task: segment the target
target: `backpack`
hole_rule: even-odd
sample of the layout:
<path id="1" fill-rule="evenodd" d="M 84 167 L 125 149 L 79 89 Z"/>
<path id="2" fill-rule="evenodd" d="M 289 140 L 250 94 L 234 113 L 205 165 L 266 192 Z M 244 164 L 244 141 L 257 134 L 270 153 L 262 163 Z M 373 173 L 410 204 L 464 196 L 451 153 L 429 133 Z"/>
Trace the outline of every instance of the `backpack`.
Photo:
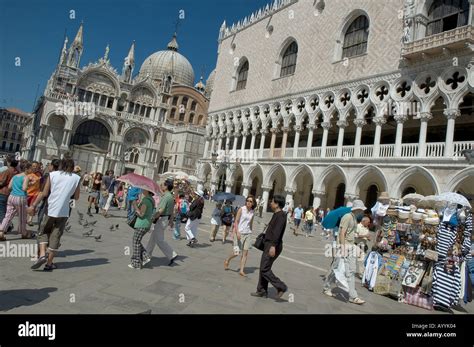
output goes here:
<path id="1" fill-rule="evenodd" d="M 184 199 L 181 199 L 179 203 L 179 207 L 178 211 L 180 219 L 181 219 L 181 223 L 186 223 L 188 219 L 189 206 L 188 202 Z"/>
<path id="2" fill-rule="evenodd" d="M 223 210 L 223 214 L 221 219 L 223 224 L 226 226 L 231 226 L 233 217 L 232 214 L 232 208 L 229 206 L 224 206 Z"/>

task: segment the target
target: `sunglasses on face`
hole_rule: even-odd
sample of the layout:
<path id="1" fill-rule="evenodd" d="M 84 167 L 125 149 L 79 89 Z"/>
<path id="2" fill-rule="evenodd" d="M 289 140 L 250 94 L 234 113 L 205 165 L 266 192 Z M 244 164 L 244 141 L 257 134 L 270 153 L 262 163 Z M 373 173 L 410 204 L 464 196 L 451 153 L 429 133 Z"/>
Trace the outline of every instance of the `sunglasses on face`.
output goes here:
<path id="1" fill-rule="evenodd" d="M 246 202 L 250 202 L 253 203 L 253 201 L 251 200 L 246 200 Z"/>

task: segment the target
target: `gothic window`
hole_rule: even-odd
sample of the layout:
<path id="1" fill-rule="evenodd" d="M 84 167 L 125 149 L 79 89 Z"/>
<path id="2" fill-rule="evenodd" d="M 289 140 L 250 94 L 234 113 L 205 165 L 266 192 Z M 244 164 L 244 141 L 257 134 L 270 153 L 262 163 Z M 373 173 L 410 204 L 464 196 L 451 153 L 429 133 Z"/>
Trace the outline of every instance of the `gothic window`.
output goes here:
<path id="1" fill-rule="evenodd" d="M 172 105 L 175 106 L 177 106 L 178 101 L 178 97 L 176 96 L 175 96 L 172 101 Z"/>
<path id="2" fill-rule="evenodd" d="M 139 150 L 136 148 L 134 148 L 130 150 L 129 155 L 129 163 L 132 163 L 137 164 L 139 159 Z"/>
<path id="3" fill-rule="evenodd" d="M 298 50 L 298 44 L 294 40 L 286 49 L 283 55 L 283 59 L 282 60 L 280 77 L 282 77 L 294 74 L 295 72 L 297 60 Z"/>
<path id="4" fill-rule="evenodd" d="M 170 114 L 170 118 L 174 118 L 175 117 L 176 109 L 177 108 L 172 108 Z"/>
<path id="5" fill-rule="evenodd" d="M 195 101 L 193 101 L 191 105 L 191 110 L 194 111 L 195 111 L 197 106 L 197 102 Z"/>
<path id="6" fill-rule="evenodd" d="M 159 163 L 158 173 L 160 174 L 164 173 L 164 161 L 162 158 Z"/>
<path id="7" fill-rule="evenodd" d="M 79 89 L 78 92 L 78 100 L 79 102 L 83 102 L 85 97 L 85 90 L 81 89 Z"/>
<path id="8" fill-rule="evenodd" d="M 85 100 L 86 102 L 90 102 L 92 97 L 92 92 L 88 91 L 87 91 L 85 96 Z"/>
<path id="9" fill-rule="evenodd" d="M 248 73 L 249 69 L 249 65 L 248 61 L 245 61 L 238 71 L 237 85 L 236 90 L 240 90 L 245 89 L 247 81 Z"/>
<path id="10" fill-rule="evenodd" d="M 131 113 L 132 115 L 133 111 L 135 104 L 132 102 L 129 103 L 128 113 Z"/>
<path id="11" fill-rule="evenodd" d="M 368 19 L 365 15 L 361 15 L 354 20 L 347 30 L 344 37 L 343 51 L 342 58 L 347 58 L 359 55 L 366 53 L 367 49 L 368 38 L 369 32 L 369 23 Z"/>
<path id="12" fill-rule="evenodd" d="M 194 119 L 195 115 L 194 113 L 191 113 L 189 117 L 189 123 L 192 124 L 194 123 Z"/>
<path id="13" fill-rule="evenodd" d="M 100 95 L 96 93 L 94 93 L 93 98 L 93 103 L 97 105 L 98 105 Z"/>
<path id="14" fill-rule="evenodd" d="M 101 107 L 105 107 L 106 103 L 107 97 L 103 95 L 100 95 L 100 99 L 99 104 Z"/>
<path id="15" fill-rule="evenodd" d="M 151 107 L 147 107 L 146 110 L 146 114 L 145 115 L 148 119 L 150 117 L 151 109 Z"/>
<path id="16" fill-rule="evenodd" d="M 179 121 L 184 121 L 185 117 L 185 113 L 180 113 L 179 116 Z"/>
<path id="17" fill-rule="evenodd" d="M 469 0 L 435 0 L 428 12 L 428 16 L 429 20 L 427 28 L 427 36 L 433 35 L 467 25 L 469 14 Z"/>
<path id="18" fill-rule="evenodd" d="M 144 117 L 143 116 L 145 115 L 146 107 L 142 105 L 140 109 L 140 116 Z"/>

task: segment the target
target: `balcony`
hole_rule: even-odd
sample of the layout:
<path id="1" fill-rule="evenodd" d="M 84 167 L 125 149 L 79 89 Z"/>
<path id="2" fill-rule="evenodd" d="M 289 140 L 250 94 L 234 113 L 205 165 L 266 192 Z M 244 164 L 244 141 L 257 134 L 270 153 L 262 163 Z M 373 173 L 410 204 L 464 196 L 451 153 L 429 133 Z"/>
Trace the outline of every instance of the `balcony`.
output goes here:
<path id="1" fill-rule="evenodd" d="M 402 57 L 409 59 L 420 58 L 423 54 L 434 55 L 442 53 L 443 49 L 456 50 L 464 47 L 468 44 L 474 43 L 474 27 L 468 24 L 467 26 L 459 27 L 455 29 L 430 36 L 411 42 L 403 44 L 402 49 Z"/>
<path id="2" fill-rule="evenodd" d="M 352 160 L 374 158 L 379 159 L 396 158 L 396 160 L 412 160 L 427 159 L 456 160 L 463 160 L 462 150 L 469 149 L 474 149 L 474 141 L 468 141 L 464 142 L 453 142 L 453 156 L 449 157 L 445 156 L 445 143 L 426 143 L 426 154 L 422 157 L 419 156 L 419 150 L 420 146 L 418 143 L 406 144 L 401 144 L 401 153 L 400 157 L 396 157 L 395 152 L 395 144 L 390 144 L 380 145 L 378 156 L 375 156 L 374 145 L 360 145 L 357 157 L 357 151 L 355 146 L 342 146 L 342 155 L 338 156 L 337 146 L 326 146 L 325 157 L 322 157 L 322 147 L 313 147 L 309 149 L 310 156 L 307 156 L 309 150 L 305 147 L 301 147 L 295 152 L 293 148 L 286 148 L 284 156 L 281 148 L 275 148 L 272 157 L 270 157 L 270 149 L 264 149 L 262 153 L 259 149 L 249 150 L 237 150 L 234 157 L 231 150 L 229 154 L 233 158 L 238 158 L 243 162 L 254 162 L 258 159 L 265 160 L 265 159 L 282 161 L 280 159 L 314 161 L 315 159 L 328 161 L 341 160 L 347 161 Z M 210 157 L 209 151 L 208 158 Z"/>

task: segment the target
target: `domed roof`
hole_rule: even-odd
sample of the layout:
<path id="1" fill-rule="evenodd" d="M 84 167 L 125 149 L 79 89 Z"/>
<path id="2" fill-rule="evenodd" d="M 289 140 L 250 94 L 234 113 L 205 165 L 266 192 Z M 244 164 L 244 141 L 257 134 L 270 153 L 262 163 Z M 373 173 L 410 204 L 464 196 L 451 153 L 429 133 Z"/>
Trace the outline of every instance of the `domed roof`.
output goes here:
<path id="1" fill-rule="evenodd" d="M 210 74 L 206 82 L 205 93 L 205 95 L 209 98 L 211 95 L 213 88 L 216 72 L 215 68 Z"/>
<path id="2" fill-rule="evenodd" d="M 169 75 L 173 76 L 173 80 L 177 83 L 193 87 L 194 81 L 194 71 L 189 61 L 182 55 L 178 51 L 178 45 L 176 39 L 176 33 L 168 45 L 168 49 L 164 51 L 159 51 L 154 53 L 145 59 L 140 69 L 139 74 L 140 77 L 145 77 L 149 75 L 151 79 L 158 79 L 163 80 L 164 77 Z"/>

